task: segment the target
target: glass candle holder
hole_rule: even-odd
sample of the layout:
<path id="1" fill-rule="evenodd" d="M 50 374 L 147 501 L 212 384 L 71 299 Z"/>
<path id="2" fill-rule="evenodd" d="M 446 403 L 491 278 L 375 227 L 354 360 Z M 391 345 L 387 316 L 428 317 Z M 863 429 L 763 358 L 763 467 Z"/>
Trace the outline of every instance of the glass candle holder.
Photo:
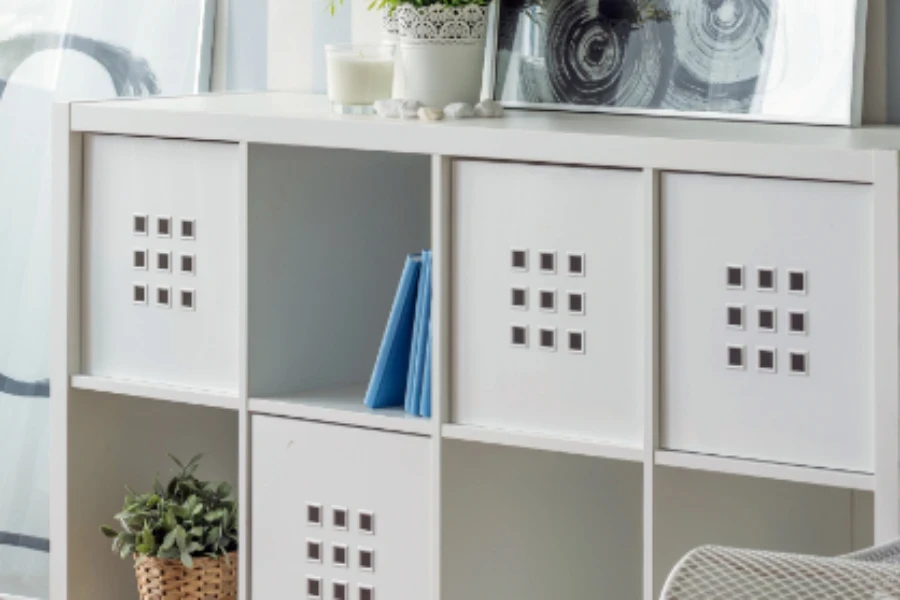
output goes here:
<path id="1" fill-rule="evenodd" d="M 326 45 L 327 83 L 327 92 L 334 111 L 344 114 L 372 114 L 374 101 L 391 98 L 394 75 L 394 56 L 397 46 L 392 44 L 376 45 L 364 45 L 344 44 L 344 45 Z"/>

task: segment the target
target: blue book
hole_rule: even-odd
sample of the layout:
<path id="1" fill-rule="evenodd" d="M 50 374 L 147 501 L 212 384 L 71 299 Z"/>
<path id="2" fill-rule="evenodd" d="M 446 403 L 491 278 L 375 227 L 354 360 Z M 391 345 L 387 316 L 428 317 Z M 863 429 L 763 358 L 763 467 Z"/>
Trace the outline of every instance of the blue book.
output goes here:
<path id="1" fill-rule="evenodd" d="M 416 323 L 414 329 L 407 389 L 407 396 L 405 404 L 407 412 L 414 415 L 420 415 L 420 403 L 425 361 L 425 353 L 427 338 L 428 326 L 430 318 L 431 284 L 431 251 L 422 251 L 422 265 L 418 293 L 416 313 Z"/>
<path id="2" fill-rule="evenodd" d="M 371 378 L 364 402 L 367 407 L 374 409 L 398 406 L 403 406 L 404 402 L 416 305 L 418 283 L 421 266 L 421 257 L 417 255 L 410 255 L 406 259 L 402 274 Z"/>
<path id="3" fill-rule="evenodd" d="M 428 332 L 426 344 L 425 359 L 425 366 L 423 376 L 423 381 L 420 398 L 419 416 L 430 418 L 432 414 L 432 400 L 431 396 L 432 382 L 432 329 L 430 321 L 428 324 Z"/>
<path id="4" fill-rule="evenodd" d="M 427 253 L 422 251 L 420 273 L 418 283 L 414 325 L 412 335 L 412 341 L 410 349 L 409 366 L 407 377 L 404 405 L 405 411 L 410 414 L 417 414 L 416 406 L 421 382 L 419 378 L 419 364 L 422 358 L 418 351 L 421 344 L 420 340 L 425 334 L 422 318 L 424 291 L 427 284 L 428 262 Z"/>

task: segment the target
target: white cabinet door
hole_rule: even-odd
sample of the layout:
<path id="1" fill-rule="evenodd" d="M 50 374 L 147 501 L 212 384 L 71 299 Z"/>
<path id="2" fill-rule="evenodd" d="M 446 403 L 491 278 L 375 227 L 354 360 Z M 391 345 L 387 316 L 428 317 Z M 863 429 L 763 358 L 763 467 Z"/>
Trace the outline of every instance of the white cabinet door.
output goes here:
<path id="1" fill-rule="evenodd" d="M 452 277 L 453 332 L 452 349 L 452 420 L 458 423 L 525 430 L 554 435 L 576 436 L 635 445 L 642 442 L 644 266 L 642 174 L 632 171 L 459 161 L 453 166 Z"/>
<path id="2" fill-rule="evenodd" d="M 432 533 L 430 450 L 427 438 L 311 422 L 257 416 L 252 419 L 252 597 L 264 599 L 293 598 L 350 599 L 424 599 L 429 597 L 434 539 Z"/>
<path id="3" fill-rule="evenodd" d="M 143 380 L 214 390 L 237 391 L 238 213 L 240 163 L 237 145 L 232 144 L 108 136 L 86 136 L 85 144 L 83 260 L 83 373 L 97 376 Z"/>
<path id="4" fill-rule="evenodd" d="M 860 185 L 679 174 L 667 174 L 662 185 L 664 289 L 662 444 L 665 448 L 811 466 L 869 472 L 873 471 L 873 392 L 872 388 L 873 304 L 873 204 L 871 187 Z"/>

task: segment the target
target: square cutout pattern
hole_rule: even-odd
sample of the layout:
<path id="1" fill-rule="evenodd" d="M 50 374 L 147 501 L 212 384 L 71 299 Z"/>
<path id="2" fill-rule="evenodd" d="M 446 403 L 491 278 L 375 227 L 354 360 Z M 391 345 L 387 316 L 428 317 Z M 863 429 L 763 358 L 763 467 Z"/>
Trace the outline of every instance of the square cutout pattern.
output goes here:
<path id="1" fill-rule="evenodd" d="M 568 310 L 570 314 L 577 315 L 586 315 L 586 295 L 582 292 L 568 292 Z"/>
<path id="2" fill-rule="evenodd" d="M 179 260 L 179 269 L 182 274 L 191 275 L 196 275 L 196 257 L 192 254 L 181 254 Z"/>
<path id="3" fill-rule="evenodd" d="M 769 267 L 761 267 L 757 269 L 757 290 L 767 292 L 776 292 L 776 269 Z"/>
<path id="4" fill-rule="evenodd" d="M 370 535 L 374 535 L 375 531 L 375 519 L 373 511 L 359 511 L 358 518 L 358 528 L 360 533 Z"/>
<path id="5" fill-rule="evenodd" d="M 358 600 L 375 600 L 375 588 L 371 586 L 367 585 L 358 585 Z"/>
<path id="6" fill-rule="evenodd" d="M 181 239 L 186 240 L 194 240 L 196 236 L 196 222 L 192 219 L 180 219 L 180 235 Z"/>
<path id="7" fill-rule="evenodd" d="M 171 297 L 171 288 L 162 286 L 156 288 L 156 305 L 160 307 L 170 308 L 172 300 Z"/>
<path id="8" fill-rule="evenodd" d="M 132 218 L 132 231 L 134 235 L 141 236 L 147 236 L 149 227 L 148 228 L 149 219 L 147 214 L 134 214 Z"/>
<path id="9" fill-rule="evenodd" d="M 808 317 L 806 311 L 788 311 L 788 333 L 795 335 L 806 335 L 808 330 Z"/>
<path id="10" fill-rule="evenodd" d="M 809 357 L 806 351 L 793 350 L 789 352 L 789 371 L 791 375 L 795 375 L 804 376 L 809 374 Z"/>
<path id="11" fill-rule="evenodd" d="M 581 277 L 585 276 L 586 270 L 585 254 L 573 253 L 568 253 L 568 274 L 571 276 L 576 276 Z"/>
<path id="12" fill-rule="evenodd" d="M 805 271 L 793 269 L 788 271 L 788 293 L 804 295 L 807 293 L 807 275 Z"/>
<path id="13" fill-rule="evenodd" d="M 358 548 L 358 565 L 360 570 L 370 572 L 375 570 L 375 555 L 374 550 L 367 548 Z"/>
<path id="14" fill-rule="evenodd" d="M 539 254 L 539 262 L 540 272 L 546 274 L 556 274 L 556 253 L 551 251 L 541 251 Z"/>
<path id="15" fill-rule="evenodd" d="M 528 271 L 528 254 L 527 250 L 521 249 L 512 249 L 510 261 L 511 267 L 514 271 Z"/>
<path id="16" fill-rule="evenodd" d="M 760 332 L 773 333 L 777 331 L 777 316 L 776 309 L 768 307 L 764 308 L 759 308 L 757 312 L 757 325 Z"/>
<path id="17" fill-rule="evenodd" d="M 743 305 L 730 305 L 726 307 L 726 323 L 728 328 L 734 329 L 743 330 L 745 326 L 744 314 L 745 310 Z"/>
<path id="18" fill-rule="evenodd" d="M 156 218 L 156 228 L 157 236 L 166 238 L 171 237 L 172 233 L 172 222 L 171 217 L 165 216 L 161 216 Z"/>
<path id="19" fill-rule="evenodd" d="M 306 587 L 307 598 L 310 600 L 321 600 L 322 596 L 322 582 L 321 578 L 312 576 L 307 576 Z"/>
<path id="20" fill-rule="evenodd" d="M 511 306 L 516 309 L 527 310 L 528 306 L 528 288 L 511 288 Z"/>
<path id="21" fill-rule="evenodd" d="M 133 267 L 138 270 L 148 270 L 148 254 L 147 250 L 141 249 L 139 250 L 133 250 Z"/>
<path id="22" fill-rule="evenodd" d="M 727 346 L 726 359 L 726 364 L 729 369 L 743 370 L 745 367 L 745 349 L 743 346 L 735 345 Z"/>
<path id="23" fill-rule="evenodd" d="M 332 600 L 349 600 L 348 593 L 348 586 L 347 582 L 341 581 L 334 581 L 332 584 Z"/>
<path id="24" fill-rule="evenodd" d="M 726 287 L 729 289 L 740 290 L 744 289 L 744 267 L 739 265 L 728 265 L 726 268 Z"/>
<path id="25" fill-rule="evenodd" d="M 306 520 L 308 526 L 321 527 L 323 523 L 323 509 L 321 504 L 311 503 L 307 503 L 306 508 Z"/>
<path id="26" fill-rule="evenodd" d="M 196 295 L 194 289 L 182 289 L 179 293 L 180 305 L 182 309 L 189 310 L 196 310 Z"/>
<path id="27" fill-rule="evenodd" d="M 544 312 L 556 312 L 556 290 L 540 290 L 539 295 L 539 302 L 540 310 Z"/>
<path id="28" fill-rule="evenodd" d="M 777 369 L 777 357 L 775 348 L 757 348 L 757 367 L 760 372 L 767 373 L 776 373 Z"/>
<path id="29" fill-rule="evenodd" d="M 585 332 L 580 330 L 570 330 L 567 332 L 568 342 L 568 348 L 570 352 L 577 354 L 584 354 L 586 351 L 586 345 Z"/>
<path id="30" fill-rule="evenodd" d="M 349 525 L 348 512 L 347 508 L 338 506 L 332 507 L 332 524 L 335 530 L 347 530 Z"/>
<path id="31" fill-rule="evenodd" d="M 540 348 L 549 351 L 556 351 L 556 328 L 541 328 L 539 332 Z"/>
<path id="32" fill-rule="evenodd" d="M 306 543 L 307 551 L 307 561 L 313 563 L 322 563 L 322 542 L 318 540 L 307 539 Z"/>
<path id="33" fill-rule="evenodd" d="M 146 284 L 138 283 L 133 284 L 132 297 L 133 303 L 141 305 L 147 305 L 148 301 L 148 293 L 147 295 L 148 287 Z"/>
<path id="34" fill-rule="evenodd" d="M 332 544 L 332 563 L 335 567 L 348 568 L 348 547 L 343 544 Z"/>
<path id="35" fill-rule="evenodd" d="M 528 329 L 526 326 L 518 325 L 511 325 L 511 344 L 513 347 L 526 348 L 528 347 Z"/>
<path id="36" fill-rule="evenodd" d="M 171 272 L 171 252 L 156 252 L 156 270 L 160 272 Z"/>

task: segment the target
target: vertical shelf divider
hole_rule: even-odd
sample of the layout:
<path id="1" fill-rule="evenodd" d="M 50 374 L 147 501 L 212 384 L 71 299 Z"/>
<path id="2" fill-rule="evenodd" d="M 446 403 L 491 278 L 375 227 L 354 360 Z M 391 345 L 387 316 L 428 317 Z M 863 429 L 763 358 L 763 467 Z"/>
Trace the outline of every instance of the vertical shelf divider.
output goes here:
<path id="1" fill-rule="evenodd" d="M 239 548 L 238 567 L 238 600 L 250 600 L 251 559 L 251 475 L 250 471 L 251 459 L 251 426 L 249 414 L 249 361 L 248 357 L 249 339 L 249 276 L 248 272 L 249 254 L 249 188 L 250 150 L 248 142 L 241 142 L 239 146 L 238 249 L 238 363 L 238 427 L 239 425 L 238 453 Z"/>
<path id="2" fill-rule="evenodd" d="M 660 322 L 660 277 L 661 273 L 660 238 L 660 172 L 654 168 L 644 168 L 644 246 L 646 254 L 644 264 L 645 325 L 644 334 L 644 455 L 643 480 L 643 600 L 654 600 L 655 579 L 654 560 L 654 487 L 655 453 L 659 444 L 659 390 Z"/>
<path id="3" fill-rule="evenodd" d="M 433 154 L 431 164 L 432 191 L 431 210 L 433 265 L 432 324 L 432 421 L 433 431 L 432 440 L 432 529 L 434 538 L 432 576 L 432 600 L 440 600 L 442 593 L 441 579 L 442 521 L 442 426 L 450 420 L 450 346 L 452 342 L 450 332 L 451 267 L 450 263 L 452 238 L 451 224 L 452 180 L 452 160 L 448 157 Z"/>
<path id="4" fill-rule="evenodd" d="M 873 451 L 875 455 L 875 543 L 887 543 L 900 535 L 900 444 L 898 440 L 898 424 L 900 418 L 900 382 L 897 369 L 900 364 L 900 350 L 898 346 L 898 333 L 900 329 L 900 288 L 897 281 L 900 267 L 900 214 L 898 207 L 900 166 L 898 152 L 875 152 L 874 161 L 874 203 L 873 246 L 875 283 L 872 291 L 874 295 L 873 327 L 874 337 L 874 362 L 872 373 L 875 401 L 875 437 Z"/>

